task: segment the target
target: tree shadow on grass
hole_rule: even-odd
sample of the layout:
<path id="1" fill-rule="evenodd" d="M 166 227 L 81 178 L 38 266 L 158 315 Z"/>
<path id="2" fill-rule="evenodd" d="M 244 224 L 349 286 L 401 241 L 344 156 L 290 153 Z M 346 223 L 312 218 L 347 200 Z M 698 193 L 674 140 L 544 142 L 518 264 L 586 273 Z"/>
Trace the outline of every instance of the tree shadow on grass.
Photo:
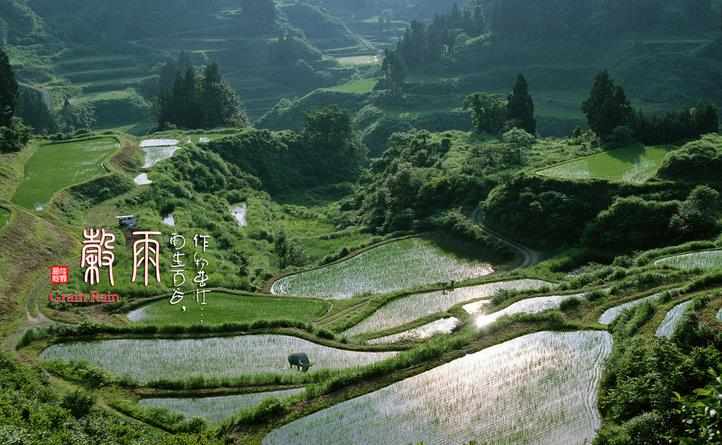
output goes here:
<path id="1" fill-rule="evenodd" d="M 610 157 L 631 165 L 636 165 L 640 163 L 646 151 L 646 147 L 641 144 L 634 144 L 623 147 L 609 150 L 606 152 Z"/>
<path id="2" fill-rule="evenodd" d="M 512 260 L 514 256 L 505 255 L 501 253 L 485 247 L 479 243 L 450 235 L 442 232 L 435 232 L 422 236 L 422 238 L 431 242 L 445 252 L 454 256 L 462 260 L 482 262 L 497 264 L 508 262 Z"/>

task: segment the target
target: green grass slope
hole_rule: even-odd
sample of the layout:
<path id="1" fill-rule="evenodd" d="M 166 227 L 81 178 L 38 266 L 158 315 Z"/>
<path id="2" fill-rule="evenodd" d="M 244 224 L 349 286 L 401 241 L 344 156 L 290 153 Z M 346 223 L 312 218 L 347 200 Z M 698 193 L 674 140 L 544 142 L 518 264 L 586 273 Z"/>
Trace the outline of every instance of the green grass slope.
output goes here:
<path id="1" fill-rule="evenodd" d="M 12 200 L 19 205 L 29 209 L 41 209 L 45 207 L 55 193 L 66 187 L 84 182 L 102 174 L 106 171 L 102 165 L 119 147 L 118 141 L 112 137 L 100 137 L 61 143 L 47 143 L 37 142 L 32 156 L 25 166 L 25 175 Z"/>
<path id="2" fill-rule="evenodd" d="M 600 179 L 612 181 L 619 181 L 633 183 L 641 183 L 655 176 L 669 150 L 665 147 L 646 147 L 636 144 L 622 148 L 611 150 L 574 160 L 539 171 L 538 174 L 554 178 L 565 179 Z"/>

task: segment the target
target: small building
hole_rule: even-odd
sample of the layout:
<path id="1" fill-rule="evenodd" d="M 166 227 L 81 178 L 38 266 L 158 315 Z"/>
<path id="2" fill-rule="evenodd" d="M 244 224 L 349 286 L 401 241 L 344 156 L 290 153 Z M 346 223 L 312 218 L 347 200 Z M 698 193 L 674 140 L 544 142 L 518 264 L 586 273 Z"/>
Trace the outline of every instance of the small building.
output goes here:
<path id="1" fill-rule="evenodd" d="M 135 215 L 125 215 L 123 216 L 119 216 L 117 217 L 119 226 L 124 229 L 133 229 L 137 227 L 137 219 Z"/>

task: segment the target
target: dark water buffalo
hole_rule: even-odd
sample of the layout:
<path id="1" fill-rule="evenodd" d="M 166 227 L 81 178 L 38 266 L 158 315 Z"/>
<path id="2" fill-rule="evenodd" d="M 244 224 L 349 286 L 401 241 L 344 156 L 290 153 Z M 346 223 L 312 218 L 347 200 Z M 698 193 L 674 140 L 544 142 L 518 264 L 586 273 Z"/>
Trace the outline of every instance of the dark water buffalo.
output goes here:
<path id="1" fill-rule="evenodd" d="M 288 355 L 288 361 L 291 368 L 297 367 L 299 371 L 307 372 L 310 367 L 312 366 L 308 357 L 306 353 L 296 353 Z"/>

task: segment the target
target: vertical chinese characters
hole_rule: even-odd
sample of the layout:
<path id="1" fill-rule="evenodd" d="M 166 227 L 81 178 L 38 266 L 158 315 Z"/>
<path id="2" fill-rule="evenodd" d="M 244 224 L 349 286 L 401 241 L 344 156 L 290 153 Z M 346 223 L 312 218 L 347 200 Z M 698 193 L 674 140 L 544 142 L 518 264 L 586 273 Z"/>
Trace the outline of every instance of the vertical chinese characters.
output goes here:
<path id="1" fill-rule="evenodd" d="M 173 274 L 173 293 L 171 297 L 170 304 L 173 305 L 179 304 L 184 298 L 184 294 L 183 287 L 186 282 L 184 254 L 182 250 L 186 244 L 186 240 L 181 234 L 173 233 L 170 238 L 170 245 L 173 250 L 171 258 L 171 270 Z"/>
<path id="2" fill-rule="evenodd" d="M 205 254 L 208 248 L 210 236 L 197 234 L 193 238 L 196 251 L 194 254 L 194 262 L 196 269 L 196 274 L 193 281 L 197 285 L 195 298 L 197 303 L 204 305 L 208 304 L 206 299 L 208 291 L 206 288 L 209 278 L 205 269 L 208 265 L 207 259 L 205 258 Z"/>
<path id="3" fill-rule="evenodd" d="M 96 229 L 90 228 L 84 230 L 83 235 L 84 238 L 81 256 L 81 268 L 85 269 L 84 276 L 84 281 L 91 285 L 99 284 L 100 278 L 100 269 L 104 267 L 108 267 L 108 273 L 110 285 L 114 286 L 113 265 L 115 260 L 114 249 L 114 243 L 116 239 L 114 234 L 103 229 Z"/>
<path id="4" fill-rule="evenodd" d="M 161 232 L 139 231 L 133 232 L 133 236 L 138 238 L 133 244 L 133 257 L 132 282 L 136 282 L 139 268 L 143 268 L 144 274 L 144 285 L 148 288 L 149 274 L 151 267 L 155 269 L 155 279 L 159 284 L 161 280 L 160 275 L 160 243 L 151 237 L 156 236 L 160 236 Z"/>

